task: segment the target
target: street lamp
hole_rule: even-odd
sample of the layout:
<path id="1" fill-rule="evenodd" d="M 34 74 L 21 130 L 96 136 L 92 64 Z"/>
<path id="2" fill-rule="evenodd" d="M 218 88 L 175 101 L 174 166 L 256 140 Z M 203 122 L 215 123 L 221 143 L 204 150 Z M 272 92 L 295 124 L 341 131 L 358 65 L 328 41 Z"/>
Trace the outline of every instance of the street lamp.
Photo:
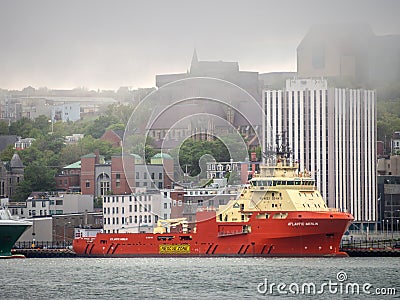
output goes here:
<path id="1" fill-rule="evenodd" d="M 386 219 L 386 236 L 388 236 L 388 221 L 390 220 Z"/>

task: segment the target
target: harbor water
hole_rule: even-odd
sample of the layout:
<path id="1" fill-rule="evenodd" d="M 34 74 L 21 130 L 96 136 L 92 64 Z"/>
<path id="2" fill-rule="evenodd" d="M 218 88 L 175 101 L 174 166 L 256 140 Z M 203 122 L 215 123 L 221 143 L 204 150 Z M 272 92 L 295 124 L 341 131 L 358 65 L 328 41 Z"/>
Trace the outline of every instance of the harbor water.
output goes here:
<path id="1" fill-rule="evenodd" d="M 18 259 L 0 260 L 0 277 L 2 285 L 0 299 L 233 299 L 265 299 L 276 296 L 303 299 L 332 299 L 336 298 L 355 299 L 387 299 L 400 298 L 400 258 L 378 257 L 376 258 L 98 258 L 76 258 Z"/>

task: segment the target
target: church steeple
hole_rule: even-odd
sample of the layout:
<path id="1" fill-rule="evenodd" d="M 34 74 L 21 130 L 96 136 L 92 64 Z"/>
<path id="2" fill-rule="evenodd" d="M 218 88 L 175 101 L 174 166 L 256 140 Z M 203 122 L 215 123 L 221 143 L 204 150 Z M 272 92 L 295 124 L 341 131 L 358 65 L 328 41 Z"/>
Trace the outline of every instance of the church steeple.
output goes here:
<path id="1" fill-rule="evenodd" d="M 190 72 L 191 73 L 195 70 L 198 64 L 198 61 L 197 52 L 195 48 L 194 50 L 191 63 Z"/>

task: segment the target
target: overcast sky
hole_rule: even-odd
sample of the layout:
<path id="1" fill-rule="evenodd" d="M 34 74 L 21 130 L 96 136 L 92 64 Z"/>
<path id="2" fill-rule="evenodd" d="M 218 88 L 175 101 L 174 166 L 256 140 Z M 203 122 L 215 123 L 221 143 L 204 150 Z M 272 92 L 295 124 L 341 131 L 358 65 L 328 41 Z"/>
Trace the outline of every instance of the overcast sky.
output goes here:
<path id="1" fill-rule="evenodd" d="M 296 71 L 296 48 L 312 24 L 340 22 L 368 22 L 376 34 L 400 34 L 400 0 L 351 0 L 237 1 L 200 0 L 164 1 L 107 1 L 95 0 L 35 1 L 1 0 L 0 5 L 0 88 L 20 89 L 29 85 L 34 87 L 71 88 L 82 86 L 92 89 L 116 89 L 121 86 L 138 87 L 150 87 L 155 85 L 155 74 L 184 73 L 189 67 L 194 47 L 200 60 L 238 61 L 241 70 L 264 72 L 279 71 Z"/>

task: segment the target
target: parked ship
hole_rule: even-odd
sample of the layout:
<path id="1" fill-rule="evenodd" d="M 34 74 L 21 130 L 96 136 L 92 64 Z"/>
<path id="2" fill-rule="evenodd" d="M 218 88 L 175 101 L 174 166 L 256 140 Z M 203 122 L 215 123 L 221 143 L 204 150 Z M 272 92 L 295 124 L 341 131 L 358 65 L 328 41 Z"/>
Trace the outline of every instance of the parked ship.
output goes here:
<path id="1" fill-rule="evenodd" d="M 0 258 L 5 258 L 11 257 L 11 249 L 19 238 L 24 232 L 28 228 L 32 225 L 30 222 L 23 220 L 18 220 L 13 218 L 10 213 L 8 209 L 0 208 Z"/>
<path id="2" fill-rule="evenodd" d="M 192 229 L 186 219 L 160 220 L 153 233 L 99 233 L 95 236 L 82 236 L 79 231 L 73 242 L 73 248 L 77 255 L 98 257 L 183 256 L 258 256 L 262 257 L 277 256 L 348 256 L 339 250 L 341 239 L 354 218 L 351 214 L 327 207 L 310 173 L 298 171 L 298 164 L 292 161 L 286 149 L 278 148 L 276 159 L 271 164 L 260 166 L 260 173 L 250 180 L 238 197 L 215 210 L 204 210 L 196 212 L 196 222 Z"/>

